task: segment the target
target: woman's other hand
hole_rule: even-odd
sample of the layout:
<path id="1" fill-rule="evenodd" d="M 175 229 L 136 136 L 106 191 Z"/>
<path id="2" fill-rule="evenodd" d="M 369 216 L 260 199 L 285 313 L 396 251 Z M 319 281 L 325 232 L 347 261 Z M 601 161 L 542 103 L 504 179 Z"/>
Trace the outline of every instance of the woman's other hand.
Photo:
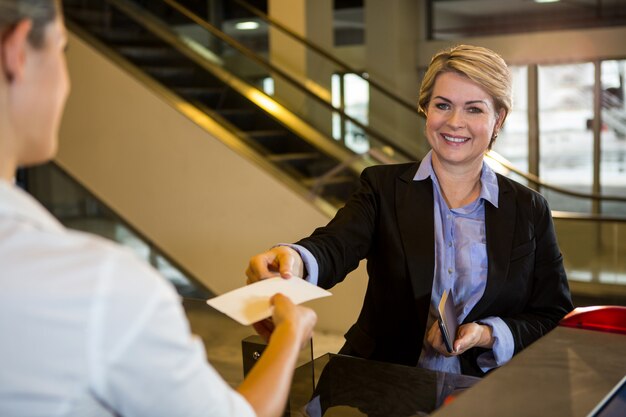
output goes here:
<path id="1" fill-rule="evenodd" d="M 447 357 L 459 355 L 474 347 L 481 347 L 489 349 L 493 348 L 493 343 L 492 330 L 490 326 L 485 325 L 473 322 L 461 325 L 457 331 L 456 337 L 453 343 L 453 353 L 449 353 L 446 347 L 438 324 L 436 320 L 429 330 L 427 336 L 427 342 L 439 353 Z"/>

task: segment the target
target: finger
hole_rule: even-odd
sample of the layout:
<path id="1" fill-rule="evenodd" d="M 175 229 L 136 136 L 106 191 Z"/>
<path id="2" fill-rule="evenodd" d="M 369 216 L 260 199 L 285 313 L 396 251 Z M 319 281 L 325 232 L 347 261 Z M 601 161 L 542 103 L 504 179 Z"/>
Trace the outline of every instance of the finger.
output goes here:
<path id="1" fill-rule="evenodd" d="M 257 257 L 251 259 L 245 273 L 247 277 L 247 283 L 249 284 L 260 280 L 263 273 L 263 266 L 259 264 Z"/>
<path id="2" fill-rule="evenodd" d="M 437 322 L 435 322 L 431 328 L 429 334 L 430 342 L 432 347 L 439 353 L 447 357 L 454 356 L 448 350 L 443 339 L 443 336 Z"/>
<path id="3" fill-rule="evenodd" d="M 447 357 L 451 356 L 451 354 L 448 350 L 446 345 L 443 339 L 443 337 L 440 331 L 438 331 L 435 336 L 435 340 L 434 341 L 433 346 L 438 352 Z"/>
<path id="4" fill-rule="evenodd" d="M 279 292 L 279 293 L 274 294 L 270 299 L 270 304 L 272 305 L 281 304 L 285 304 L 289 305 L 289 304 L 293 305 L 294 304 L 289 297 Z"/>
<path id="5" fill-rule="evenodd" d="M 255 330 L 264 340 L 268 341 L 274 329 L 274 324 L 271 319 L 266 319 L 259 322 L 254 323 L 252 325 Z"/>
<path id="6" fill-rule="evenodd" d="M 480 325 L 474 323 L 471 323 L 460 326 L 458 333 L 458 336 L 454 343 L 454 348 L 456 353 L 458 354 L 462 353 L 470 348 L 475 346 L 479 340 L 480 336 Z"/>
<path id="7" fill-rule="evenodd" d="M 427 341 L 430 345 L 434 345 L 436 339 L 435 337 L 435 333 L 433 327 L 432 327 L 428 330 L 427 335 Z"/>
<path id="8" fill-rule="evenodd" d="M 286 278 L 291 278 L 294 276 L 296 268 L 295 267 L 296 260 L 294 256 L 291 251 L 285 250 L 280 253 L 277 257 L 278 265 L 277 263 L 281 277 Z"/>
<path id="9" fill-rule="evenodd" d="M 255 256 L 250 259 L 248 267 L 246 270 L 246 274 L 248 278 L 247 282 L 250 283 L 276 275 L 271 271 L 270 271 L 269 267 L 275 259 L 275 255 L 271 252 L 267 252 L 260 255 Z"/>
<path id="10" fill-rule="evenodd" d="M 249 266 L 246 272 L 246 277 L 247 275 L 246 283 L 247 285 L 266 279 L 270 278 L 274 275 L 276 275 L 271 272 L 263 273 L 261 273 L 253 271 Z"/>
<path id="11" fill-rule="evenodd" d="M 459 331 L 457 339 L 454 340 L 453 345 L 453 349 L 455 354 L 459 354 L 464 352 L 464 348 L 468 346 L 467 334 L 465 332 Z"/>
<path id="12" fill-rule="evenodd" d="M 253 272 L 250 266 L 250 264 L 246 269 L 245 273 L 247 278 L 246 283 L 248 285 L 256 281 L 256 277 Z"/>

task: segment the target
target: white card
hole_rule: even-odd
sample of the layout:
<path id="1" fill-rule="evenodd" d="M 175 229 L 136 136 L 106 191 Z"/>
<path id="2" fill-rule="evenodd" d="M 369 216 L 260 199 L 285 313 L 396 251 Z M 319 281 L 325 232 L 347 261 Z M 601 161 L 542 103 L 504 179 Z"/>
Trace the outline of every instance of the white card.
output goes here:
<path id="1" fill-rule="evenodd" d="M 209 305 L 244 325 L 249 325 L 272 316 L 272 307 L 269 299 L 275 294 L 280 293 L 290 298 L 293 303 L 298 304 L 311 300 L 332 295 L 329 291 L 320 288 L 298 277 L 287 279 L 276 277 L 259 281 L 254 283 L 231 291 L 208 300 Z"/>

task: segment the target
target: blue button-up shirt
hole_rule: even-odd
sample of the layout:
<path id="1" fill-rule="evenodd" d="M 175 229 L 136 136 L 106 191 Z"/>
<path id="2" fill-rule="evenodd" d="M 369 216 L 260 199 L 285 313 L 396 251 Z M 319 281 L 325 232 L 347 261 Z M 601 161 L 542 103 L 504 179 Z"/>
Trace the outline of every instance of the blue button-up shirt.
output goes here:
<path id="1" fill-rule="evenodd" d="M 479 197 L 474 201 L 462 207 L 450 209 L 443 197 L 437 177 L 432 167 L 432 155 L 430 151 L 422 161 L 413 180 L 420 181 L 430 177 L 433 183 L 435 243 L 435 269 L 431 299 L 431 305 L 427 328 L 431 327 L 436 320 L 435 312 L 444 290 L 450 289 L 456 308 L 458 323 L 462 322 L 483 295 L 486 286 L 488 270 L 485 227 L 485 201 L 498 208 L 498 186 L 496 173 L 484 162 L 481 173 L 481 189 Z M 495 342 L 492 351 L 484 353 L 479 359 L 479 366 L 485 371 L 505 363 L 512 357 L 514 347 L 512 335 L 507 325 L 498 316 L 480 319 L 480 323 L 491 326 Z M 437 353 L 429 344 L 424 343 L 418 364 L 422 367 L 442 371 L 460 373 L 460 364 L 457 357 L 446 357 Z"/>
<path id="2" fill-rule="evenodd" d="M 444 290 L 450 288 L 456 306 L 458 323 L 461 323 L 483 295 L 487 279 L 487 259 L 485 229 L 485 201 L 498 208 L 498 185 L 495 172 L 484 162 L 481 174 L 481 191 L 478 199 L 464 207 L 449 209 L 442 195 L 436 175 L 432 167 L 431 151 L 422 160 L 414 181 L 426 180 L 429 176 L 433 182 L 435 241 L 435 272 L 431 297 L 431 306 L 426 330 L 430 328 L 436 320 L 435 312 Z M 489 317 L 480 320 L 480 324 L 491 326 L 494 339 L 493 349 L 479 357 L 478 363 L 484 372 L 505 363 L 513 356 L 514 344 L 511 332 L 503 320 L 497 317 Z M 431 346 L 424 342 L 418 365 L 425 368 L 446 372 L 461 373 L 459 357 L 446 357 L 437 353 Z M 318 264 L 312 254 L 304 247 L 297 245 L 280 244 L 290 246 L 298 251 L 304 262 L 307 273 L 306 279 L 315 285 L 318 281 Z"/>

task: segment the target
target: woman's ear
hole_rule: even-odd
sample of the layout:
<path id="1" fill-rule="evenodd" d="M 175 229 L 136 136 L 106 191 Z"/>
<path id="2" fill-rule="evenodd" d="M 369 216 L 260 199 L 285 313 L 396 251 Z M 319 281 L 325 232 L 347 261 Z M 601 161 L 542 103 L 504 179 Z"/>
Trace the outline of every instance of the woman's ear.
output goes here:
<path id="1" fill-rule="evenodd" d="M 506 112 L 504 109 L 500 109 L 500 110 L 498 113 L 498 114 L 495 127 L 497 132 L 501 129 L 502 126 L 506 116 Z"/>
<path id="2" fill-rule="evenodd" d="M 16 80 L 20 80 L 23 76 L 25 67 L 28 44 L 28 36 L 32 27 L 32 20 L 26 19 L 20 21 L 14 26 L 6 31 L 2 39 L 1 52 L 1 61 L 4 77 L 10 83 Z"/>

